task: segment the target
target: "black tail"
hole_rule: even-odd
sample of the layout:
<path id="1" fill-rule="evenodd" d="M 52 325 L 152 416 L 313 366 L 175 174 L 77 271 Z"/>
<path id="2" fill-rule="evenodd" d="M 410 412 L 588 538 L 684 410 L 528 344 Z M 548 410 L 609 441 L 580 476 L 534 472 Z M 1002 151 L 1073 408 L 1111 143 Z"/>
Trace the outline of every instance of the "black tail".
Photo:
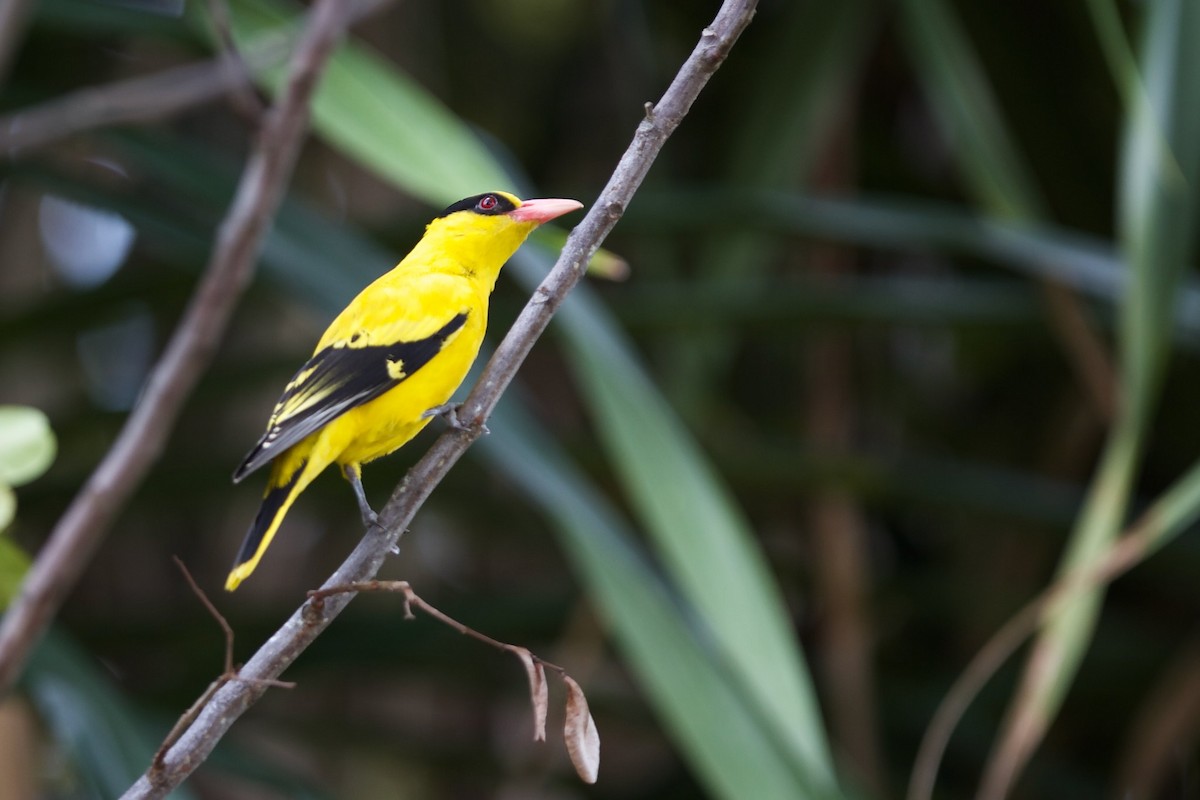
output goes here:
<path id="1" fill-rule="evenodd" d="M 252 573 L 278 528 L 287 509 L 294 498 L 293 491 L 307 463 L 303 461 L 294 471 L 286 483 L 270 486 L 265 494 L 255 519 L 247 533 L 226 583 L 226 589 L 231 592 L 247 577 Z M 272 474 L 272 480 L 276 479 L 276 475 Z"/>

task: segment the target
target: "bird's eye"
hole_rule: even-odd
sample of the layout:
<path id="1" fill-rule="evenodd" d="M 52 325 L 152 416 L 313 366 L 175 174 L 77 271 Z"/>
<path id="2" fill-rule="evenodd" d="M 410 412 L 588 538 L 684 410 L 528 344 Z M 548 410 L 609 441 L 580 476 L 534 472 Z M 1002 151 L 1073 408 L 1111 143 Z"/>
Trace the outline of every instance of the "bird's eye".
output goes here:
<path id="1" fill-rule="evenodd" d="M 485 195 L 477 202 L 477 209 L 481 211 L 490 211 L 496 208 L 498 201 L 494 195 Z"/>

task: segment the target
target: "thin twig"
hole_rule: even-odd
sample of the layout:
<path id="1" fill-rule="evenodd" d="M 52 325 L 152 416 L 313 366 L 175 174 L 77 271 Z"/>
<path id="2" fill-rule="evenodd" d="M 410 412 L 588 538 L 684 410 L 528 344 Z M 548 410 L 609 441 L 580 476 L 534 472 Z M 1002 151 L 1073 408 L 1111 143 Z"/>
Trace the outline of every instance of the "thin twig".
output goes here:
<path id="1" fill-rule="evenodd" d="M 207 595 L 198 585 L 182 560 L 177 556 L 173 556 L 174 561 L 183 575 L 191 590 L 222 629 L 225 640 L 224 674 L 228 675 L 234 672 L 232 659 L 233 657 L 234 631 L 225 618 L 216 608 Z"/>
<path id="2" fill-rule="evenodd" d="M 261 71 L 282 61 L 295 43 L 293 35 L 282 34 L 260 40 L 243 54 L 239 53 L 241 67 L 231 66 L 227 52 L 211 60 L 175 67 L 151 74 L 82 89 L 55 98 L 39 105 L 17 110 L 0 117 L 0 154 L 10 159 L 24 156 L 74 135 L 113 125 L 142 123 L 165 119 L 197 106 L 239 91 L 254 95 L 247 81 L 248 73 Z M 392 0 L 357 0 L 349 12 L 349 25 L 378 9 Z"/>
<path id="3" fill-rule="evenodd" d="M 13 684 L 33 646 L 76 582 L 112 521 L 160 454 L 184 402 L 214 354 L 236 302 L 251 277 L 263 238 L 281 199 L 307 129 L 309 101 L 318 76 L 346 24 L 345 0 L 321 0 L 314 7 L 293 59 L 288 83 L 277 105 L 266 118 L 259 140 L 244 170 L 234 201 L 222 224 L 212 256 L 189 307 L 151 375 L 139 401 L 108 453 L 64 514 L 24 580 L 19 594 L 0 624 L 0 695 Z"/>
<path id="4" fill-rule="evenodd" d="M 184 563 L 178 556 L 173 556 L 174 561 L 194 594 L 222 629 L 225 640 L 223 672 L 176 722 L 159 747 L 152 760 L 152 769 L 160 769 L 165 754 L 195 717 L 204 705 L 222 685 L 232 680 L 252 680 L 241 678 L 237 673 L 233 663 L 234 633 L 227 621 L 196 582 Z M 292 689 L 297 685 L 293 682 L 270 679 L 255 679 L 251 681 L 269 687 Z"/>
<path id="5" fill-rule="evenodd" d="M 386 592 L 403 594 L 405 620 L 414 620 L 413 606 L 462 634 L 516 657 L 524 667 L 529 685 L 534 741 L 545 742 L 549 699 L 545 668 L 557 672 L 567 691 L 564 733 L 564 743 L 577 774 L 585 783 L 595 783 L 598 774 L 600 751 L 600 740 L 582 688 L 562 667 L 539 657 L 523 646 L 505 643 L 484 634 L 447 615 L 418 596 L 407 581 L 390 581 L 371 580 L 327 587 L 309 592 L 309 612 L 319 617 L 323 613 L 325 599 L 338 594 L 368 592 Z"/>
<path id="6" fill-rule="evenodd" d="M 172 68 L 158 72 L 72 92 L 31 108 L 18 110 L 0 118 L 0 152 L 10 159 L 20 157 L 79 133 L 116 124 L 143 123 L 163 119 L 247 87 L 245 73 L 230 66 L 226 55 L 211 60 Z M 266 43 L 251 54 L 249 59 L 254 68 L 264 68 L 280 61 L 288 52 L 288 42 L 281 37 Z"/>
<path id="7" fill-rule="evenodd" d="M 391 581 L 369 580 L 340 585 L 328 586 L 308 592 L 311 611 L 318 615 L 322 614 L 325 599 L 338 594 L 366 592 L 384 592 L 399 593 L 404 596 L 405 619 L 416 619 L 411 609 L 414 605 L 426 614 L 460 633 L 504 652 L 515 654 L 521 651 L 530 652 L 526 648 L 497 640 L 464 624 L 433 606 L 416 594 L 408 581 Z M 533 654 L 529 654 L 534 661 L 561 674 L 566 674 L 565 668 Z"/>
<path id="8" fill-rule="evenodd" d="M 465 403 L 467 429 L 446 431 L 404 478 L 379 516 L 381 525 L 370 530 L 338 570 L 323 584 L 323 589 L 371 579 L 431 492 L 479 435 L 483 424 L 527 354 L 573 286 L 581 279 L 589 259 L 618 220 L 662 148 L 753 16 L 757 0 L 725 0 L 712 25 L 703 31 L 699 42 L 655 108 L 652 120 L 642 120 L 609 181 L 581 223 L 571 232 L 560 256 L 494 354 Z M 164 759 L 163 769 L 140 778 L 124 796 L 128 800 L 163 796 L 181 782 L 204 760 L 231 726 L 265 691 L 251 685 L 230 683 L 219 690 Z M 318 614 L 307 601 L 246 663 L 241 674 L 250 677 L 277 677 L 308 647 L 356 595 L 348 591 L 323 600 Z"/>
<path id="9" fill-rule="evenodd" d="M 1165 531 L 1158 510 L 1152 506 L 1092 565 L 1064 576 L 1048 587 L 1011 617 L 979 650 L 956 680 L 940 703 L 921 741 L 910 778 L 907 800 L 931 800 L 940 764 L 951 736 L 968 707 L 989 680 L 1018 648 L 1047 621 L 1053 618 L 1060 607 L 1083 590 L 1111 582 L 1141 562 L 1160 544 Z"/>
<path id="10" fill-rule="evenodd" d="M 206 6 L 222 55 L 221 61 L 228 72 L 231 89 L 230 98 L 234 109 L 252 124 L 257 125 L 264 111 L 264 105 L 254 90 L 252 82 L 250 69 L 237 45 L 232 30 L 232 22 L 228 6 L 225 0 L 207 0 Z"/>

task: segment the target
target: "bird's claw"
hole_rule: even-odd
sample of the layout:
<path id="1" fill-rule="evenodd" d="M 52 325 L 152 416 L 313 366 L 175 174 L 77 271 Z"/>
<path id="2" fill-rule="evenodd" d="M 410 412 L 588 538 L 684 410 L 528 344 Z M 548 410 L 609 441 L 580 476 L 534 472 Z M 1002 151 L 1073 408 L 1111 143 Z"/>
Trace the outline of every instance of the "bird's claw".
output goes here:
<path id="1" fill-rule="evenodd" d="M 441 417 L 449 427 L 455 430 L 467 432 L 472 430 L 472 426 L 459 419 L 458 413 L 462 407 L 462 403 L 449 402 L 429 409 L 422 413 L 423 418 Z M 479 428 L 483 434 L 491 433 L 485 424 L 480 424 Z"/>

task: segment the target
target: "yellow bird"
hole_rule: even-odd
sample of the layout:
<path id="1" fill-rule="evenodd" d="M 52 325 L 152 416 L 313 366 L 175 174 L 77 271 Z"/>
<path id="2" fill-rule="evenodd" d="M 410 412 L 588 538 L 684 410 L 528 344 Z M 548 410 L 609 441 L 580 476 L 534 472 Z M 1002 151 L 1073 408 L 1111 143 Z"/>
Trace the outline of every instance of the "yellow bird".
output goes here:
<path id="1" fill-rule="evenodd" d="M 353 489 L 366 526 L 376 521 L 361 484 L 361 465 L 393 452 L 414 437 L 449 399 L 464 379 L 481 346 L 487 322 L 489 299 L 502 266 L 538 225 L 582 207 L 578 201 L 565 199 L 522 199 L 500 191 L 469 197 L 450 206 L 428 225 L 422 239 L 397 266 L 365 288 L 329 326 L 309 360 L 288 383 L 269 420 L 267 430 L 233 474 L 235 483 L 270 462 L 271 469 L 263 499 L 224 587 L 231 592 L 254 571 L 296 497 L 330 464 L 337 463 Z"/>

